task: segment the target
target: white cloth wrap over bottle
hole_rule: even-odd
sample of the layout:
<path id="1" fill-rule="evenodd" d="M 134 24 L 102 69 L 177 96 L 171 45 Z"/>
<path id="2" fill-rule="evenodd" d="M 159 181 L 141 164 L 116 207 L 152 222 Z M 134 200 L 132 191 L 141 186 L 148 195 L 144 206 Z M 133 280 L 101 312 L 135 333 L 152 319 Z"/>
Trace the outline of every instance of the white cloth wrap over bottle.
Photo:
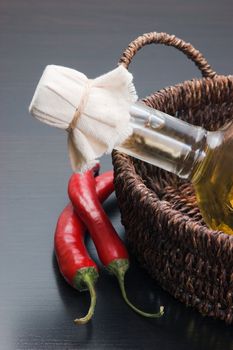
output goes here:
<path id="1" fill-rule="evenodd" d="M 54 65 L 49 65 L 45 69 L 37 87 L 29 108 L 30 113 L 39 120 L 49 125 L 68 131 L 68 150 L 72 168 L 76 172 L 82 172 L 92 167 L 104 153 L 110 153 L 115 147 L 121 143 L 132 134 L 132 129 L 130 125 L 130 107 L 137 99 L 136 91 L 132 82 L 133 78 L 132 74 L 125 68 L 121 65 L 108 73 L 100 76 L 94 79 L 89 79 L 83 74 L 73 69 Z"/>

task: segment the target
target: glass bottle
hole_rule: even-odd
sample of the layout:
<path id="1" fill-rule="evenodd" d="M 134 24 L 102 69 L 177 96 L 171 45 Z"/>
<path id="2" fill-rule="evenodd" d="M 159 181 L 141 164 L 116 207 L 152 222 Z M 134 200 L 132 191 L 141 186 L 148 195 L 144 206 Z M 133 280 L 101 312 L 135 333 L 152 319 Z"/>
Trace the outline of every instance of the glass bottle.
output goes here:
<path id="1" fill-rule="evenodd" d="M 209 227 L 215 230 L 220 230 L 233 235 L 233 122 L 219 130 L 214 132 L 210 132 L 201 127 L 191 125 L 187 123 L 157 110 L 147 107 L 143 102 L 136 102 L 131 108 L 130 113 L 132 117 L 131 124 L 133 127 L 133 134 L 123 143 L 116 147 L 117 150 L 173 173 L 184 179 L 189 179 L 193 184 L 196 194 L 197 201 L 204 220 Z"/>

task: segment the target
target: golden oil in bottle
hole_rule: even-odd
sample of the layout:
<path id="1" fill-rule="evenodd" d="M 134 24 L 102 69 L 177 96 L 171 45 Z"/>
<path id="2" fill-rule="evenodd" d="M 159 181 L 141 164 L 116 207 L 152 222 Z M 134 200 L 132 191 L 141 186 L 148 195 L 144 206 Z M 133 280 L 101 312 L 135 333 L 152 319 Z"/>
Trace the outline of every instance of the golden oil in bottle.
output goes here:
<path id="1" fill-rule="evenodd" d="M 197 167 L 193 174 L 192 179 L 196 194 L 197 201 L 202 214 L 203 218 L 207 225 L 213 229 L 223 231 L 229 234 L 233 234 L 233 125 L 226 130 L 222 132 L 222 139 L 220 144 L 213 148 L 207 147 L 206 155 L 202 162 Z"/>
<path id="2" fill-rule="evenodd" d="M 191 180 L 194 186 L 196 193 L 197 202 L 204 220 L 209 227 L 215 230 L 220 230 L 233 235 L 233 123 L 227 127 L 216 132 L 210 132 L 200 127 L 194 126 L 171 116 L 148 107 L 140 102 L 136 102 L 131 108 L 133 134 L 126 141 L 115 148 L 120 151 L 176 174 L 182 178 Z"/>

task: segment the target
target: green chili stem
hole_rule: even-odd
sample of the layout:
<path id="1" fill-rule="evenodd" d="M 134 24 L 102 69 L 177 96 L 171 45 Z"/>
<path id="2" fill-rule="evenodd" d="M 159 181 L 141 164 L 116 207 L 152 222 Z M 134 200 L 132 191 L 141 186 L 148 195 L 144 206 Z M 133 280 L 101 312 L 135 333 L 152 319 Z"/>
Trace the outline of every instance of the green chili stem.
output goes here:
<path id="1" fill-rule="evenodd" d="M 77 319 L 74 320 L 74 323 L 79 325 L 87 323 L 92 317 L 94 313 L 96 302 L 96 294 L 93 282 L 93 280 L 88 274 L 84 276 L 84 281 L 86 284 L 88 288 L 90 295 L 91 301 L 90 306 L 88 312 L 84 317 Z"/>
<path id="2" fill-rule="evenodd" d="M 137 308 L 130 302 L 128 298 L 125 290 L 125 286 L 124 282 L 125 274 L 129 266 L 129 262 L 125 259 L 117 259 L 110 264 L 108 266 L 109 271 L 111 272 L 117 277 L 121 291 L 123 298 L 125 301 L 134 311 L 142 316 L 150 318 L 157 318 L 161 317 L 164 313 L 164 307 L 160 306 L 159 312 L 155 313 L 148 313 L 141 310 Z"/>
<path id="3" fill-rule="evenodd" d="M 122 294 L 123 297 L 126 303 L 136 312 L 141 315 L 145 317 L 152 318 L 157 318 L 161 317 L 164 313 L 164 307 L 162 306 L 160 306 L 159 312 L 155 313 L 148 313 L 141 310 L 135 307 L 129 300 L 126 294 L 124 283 L 124 274 L 119 273 L 119 275 L 117 276 L 119 284 Z"/>

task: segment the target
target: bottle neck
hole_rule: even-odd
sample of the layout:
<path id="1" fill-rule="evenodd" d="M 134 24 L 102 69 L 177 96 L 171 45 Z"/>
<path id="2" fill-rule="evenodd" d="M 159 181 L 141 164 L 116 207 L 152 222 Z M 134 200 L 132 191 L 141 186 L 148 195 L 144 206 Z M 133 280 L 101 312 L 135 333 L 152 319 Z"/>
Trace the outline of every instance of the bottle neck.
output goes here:
<path id="1" fill-rule="evenodd" d="M 207 145 L 208 135 L 213 134 L 200 127 L 194 126 L 160 111 L 147 107 L 143 102 L 136 102 L 131 108 L 130 112 L 131 116 L 131 125 L 133 129 L 133 133 L 129 138 L 116 148 L 120 151 L 134 157 L 147 162 L 170 172 L 177 174 L 180 178 L 192 178 L 193 170 L 197 165 L 205 156 L 205 152 Z"/>

